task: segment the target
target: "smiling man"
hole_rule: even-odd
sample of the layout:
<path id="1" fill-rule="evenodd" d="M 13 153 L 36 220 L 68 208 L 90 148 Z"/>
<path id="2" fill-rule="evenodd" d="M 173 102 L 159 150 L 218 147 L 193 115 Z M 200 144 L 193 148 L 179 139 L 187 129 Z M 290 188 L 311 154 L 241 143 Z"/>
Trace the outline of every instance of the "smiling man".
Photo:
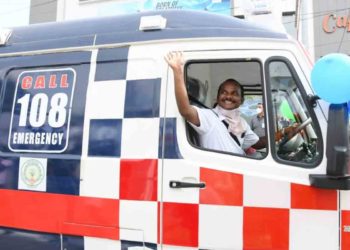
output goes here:
<path id="1" fill-rule="evenodd" d="M 174 74 L 175 90 L 176 102 L 181 115 L 186 119 L 199 135 L 199 140 L 202 147 L 209 149 L 222 151 L 245 155 L 245 150 L 258 142 L 259 138 L 251 129 L 245 120 L 240 116 L 239 107 L 244 102 L 244 89 L 235 79 L 226 79 L 219 87 L 215 107 L 212 109 L 203 109 L 190 105 L 185 84 L 183 70 L 183 56 L 181 52 L 169 52 L 165 58 L 169 65 L 172 69 Z"/>

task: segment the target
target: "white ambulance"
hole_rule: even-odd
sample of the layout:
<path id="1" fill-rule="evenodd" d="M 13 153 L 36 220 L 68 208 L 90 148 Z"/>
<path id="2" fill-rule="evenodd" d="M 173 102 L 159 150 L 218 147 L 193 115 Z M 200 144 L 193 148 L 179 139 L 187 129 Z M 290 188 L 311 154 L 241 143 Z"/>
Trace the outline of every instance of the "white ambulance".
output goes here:
<path id="1" fill-rule="evenodd" d="M 350 249 L 350 191 L 349 172 L 347 168 L 347 104 L 332 106 L 329 112 L 327 102 L 318 99 L 311 86 L 310 75 L 312 64 L 301 47 L 286 35 L 267 30 L 238 19 L 203 12 L 181 11 L 143 13 L 100 19 L 34 25 L 1 31 L 0 65 L 0 249 L 43 250 L 56 250 L 196 249 L 225 250 L 256 249 L 323 250 Z M 267 147 L 252 154 L 242 155 L 203 148 L 198 142 L 198 136 L 180 115 L 175 101 L 173 73 L 163 58 L 170 51 L 183 51 L 185 60 L 184 75 L 192 104 L 204 108 L 211 108 L 215 102 L 218 84 L 231 77 L 243 84 L 245 101 L 239 110 L 249 124 L 257 114 L 256 108 L 259 103 L 263 104 L 265 115 L 262 119 L 263 131 L 268 139 Z M 276 141 L 275 133 L 292 124 L 299 124 L 298 133 L 293 138 Z"/>

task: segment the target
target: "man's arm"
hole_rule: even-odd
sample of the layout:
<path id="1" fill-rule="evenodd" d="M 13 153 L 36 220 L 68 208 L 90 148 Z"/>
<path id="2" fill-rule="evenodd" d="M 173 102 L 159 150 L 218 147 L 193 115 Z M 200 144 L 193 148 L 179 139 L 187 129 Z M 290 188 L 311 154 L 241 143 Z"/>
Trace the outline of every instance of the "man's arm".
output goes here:
<path id="1" fill-rule="evenodd" d="M 175 90 L 175 95 L 178 108 L 181 115 L 188 121 L 197 126 L 200 126 L 200 122 L 199 117 L 197 111 L 194 107 L 190 105 L 188 97 L 187 91 L 184 80 L 183 67 L 183 56 L 181 52 L 169 52 L 165 57 L 166 62 L 167 62 L 173 71 L 174 76 Z"/>
<path id="2" fill-rule="evenodd" d="M 292 138 L 292 137 L 296 135 L 296 126 L 298 125 L 293 125 L 295 126 L 290 126 L 276 132 L 275 133 L 275 141 L 279 141 L 280 140 L 285 136 L 287 136 L 288 140 Z M 258 142 L 252 146 L 253 148 L 257 149 L 261 149 L 267 147 L 267 137 L 265 136 L 261 137 L 260 137 Z M 296 124 L 298 124 L 297 122 Z"/>

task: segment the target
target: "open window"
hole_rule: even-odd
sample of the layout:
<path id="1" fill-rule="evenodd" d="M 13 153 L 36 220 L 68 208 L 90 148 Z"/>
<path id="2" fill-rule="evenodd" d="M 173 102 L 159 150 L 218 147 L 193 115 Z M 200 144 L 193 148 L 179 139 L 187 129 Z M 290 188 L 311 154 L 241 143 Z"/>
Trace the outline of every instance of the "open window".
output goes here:
<path id="1" fill-rule="evenodd" d="M 189 97 L 191 104 L 203 108 L 211 109 L 215 105 L 217 97 L 219 85 L 227 79 L 234 79 L 242 85 L 244 89 L 244 102 L 240 107 L 241 117 L 243 117 L 248 125 L 257 114 L 257 107 L 259 103 L 264 103 L 263 97 L 262 76 L 262 66 L 260 61 L 252 59 L 241 59 L 243 60 L 227 61 L 220 61 L 216 60 L 208 61 L 191 61 L 186 64 L 185 69 L 186 81 Z M 189 141 L 194 146 L 202 149 L 207 150 L 201 146 L 196 133 L 191 126 L 187 125 L 187 133 Z M 263 158 L 266 154 L 266 148 L 260 152 L 254 150 L 246 152 L 248 156 L 259 158 Z M 265 121 L 265 116 L 262 120 L 264 134 L 266 134 Z M 233 153 L 231 152 L 222 152 L 225 153 Z"/>

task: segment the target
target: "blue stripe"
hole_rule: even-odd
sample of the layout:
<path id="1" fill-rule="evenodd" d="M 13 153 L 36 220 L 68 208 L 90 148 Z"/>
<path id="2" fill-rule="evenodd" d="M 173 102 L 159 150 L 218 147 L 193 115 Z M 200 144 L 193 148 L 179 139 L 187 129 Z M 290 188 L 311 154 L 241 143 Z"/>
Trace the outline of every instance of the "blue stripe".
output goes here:
<path id="1" fill-rule="evenodd" d="M 61 244 L 60 235 L 56 234 L 42 233 L 33 232 L 33 231 L 18 230 L 7 228 L 0 228 L 0 249 L 9 250 L 61 250 Z"/>
<path id="2" fill-rule="evenodd" d="M 68 38 L 59 39 L 59 33 L 58 33 L 56 38 L 49 41 L 47 41 L 43 42 L 43 40 L 35 41 L 30 43 L 25 41 L 20 43 L 12 44 L 12 46 L 3 47 L 0 49 L 0 53 L 25 52 L 26 51 L 44 50 L 55 49 L 73 47 L 89 46 L 93 45 L 93 44 L 95 37 L 92 35 L 86 37 L 82 37 Z"/>
<path id="3" fill-rule="evenodd" d="M 47 165 L 47 192 L 50 193 L 66 194 L 75 195 L 79 195 L 80 179 L 80 160 L 72 160 L 52 159 L 48 159 Z"/>
<path id="4" fill-rule="evenodd" d="M 160 99 L 160 90 L 161 78 L 153 79 L 137 80 L 127 81 L 125 98 L 124 117 L 127 118 L 144 118 L 159 117 Z"/>
<path id="5" fill-rule="evenodd" d="M 84 250 L 84 237 L 76 236 L 70 236 L 64 235 L 63 238 L 63 245 L 62 249 L 71 250 Z"/>
<path id="6" fill-rule="evenodd" d="M 212 27 L 205 28 L 201 29 L 190 29 L 186 28 L 182 29 L 179 29 L 175 31 L 170 29 L 159 31 L 155 31 L 140 33 L 121 33 L 118 37 L 113 34 L 103 34 L 97 37 L 96 42 L 99 45 L 115 43 L 125 43 L 146 41 L 159 40 L 170 39 L 193 38 L 201 38 L 222 37 L 226 38 L 233 37 L 260 38 L 273 38 L 277 39 L 286 38 L 285 36 L 278 33 L 274 33 L 265 31 L 257 30 L 254 33 L 250 30 L 242 28 L 228 28 L 220 27 L 210 28 Z"/>
<path id="7" fill-rule="evenodd" d="M 97 60 L 96 72 L 95 77 L 95 81 L 113 80 L 126 79 L 127 65 L 128 53 L 129 47 L 121 47 L 123 48 L 104 49 L 100 49 L 98 53 Z"/>
<path id="8" fill-rule="evenodd" d="M 158 156 L 160 159 L 164 157 L 166 159 L 181 159 L 183 158 L 180 152 L 179 147 L 177 141 L 176 122 L 176 118 L 161 118 L 160 122 L 159 141 L 159 156 Z M 165 125 L 165 135 L 164 132 L 164 123 Z"/>
<path id="9" fill-rule="evenodd" d="M 4 158 L 0 158 L 0 188 L 3 189 L 10 189 L 17 190 L 18 184 L 19 161 L 19 158 L 15 158 L 8 157 Z"/>
<path id="10" fill-rule="evenodd" d="M 122 119 L 92 119 L 90 122 L 90 127 L 88 153 L 89 156 L 99 156 L 104 157 L 102 156 L 115 157 L 120 157 L 121 147 L 122 123 Z"/>
<path id="11" fill-rule="evenodd" d="M 63 245 L 61 248 L 61 238 L 59 234 L 43 233 L 25 230 L 21 230 L 2 227 L 0 229 L 0 249 L 5 250 L 59 250 L 63 249 L 76 250 L 84 250 L 84 237 L 76 236 L 69 236 L 63 235 Z"/>
<path id="12" fill-rule="evenodd" d="M 146 247 L 148 249 L 157 250 L 157 244 L 152 243 L 142 242 L 131 241 L 121 240 L 121 250 L 130 250 L 134 247 Z"/>

